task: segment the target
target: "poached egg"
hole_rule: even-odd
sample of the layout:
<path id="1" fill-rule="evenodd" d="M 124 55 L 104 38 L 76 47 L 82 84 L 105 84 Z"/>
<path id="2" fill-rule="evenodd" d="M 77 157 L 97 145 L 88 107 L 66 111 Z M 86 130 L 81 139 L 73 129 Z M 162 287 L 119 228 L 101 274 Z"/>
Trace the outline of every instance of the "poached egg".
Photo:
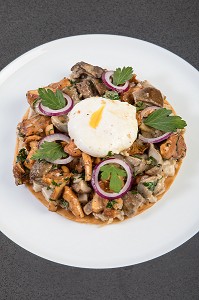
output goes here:
<path id="1" fill-rule="evenodd" d="M 113 153 L 118 154 L 122 151 L 130 147 L 137 138 L 138 126 L 136 118 L 136 108 L 132 105 L 126 102 L 122 102 L 118 100 L 112 100 L 100 97 L 92 97 L 83 100 L 74 106 L 69 114 L 68 129 L 69 135 L 79 149 L 88 154 L 95 157 L 105 157 L 110 151 Z"/>

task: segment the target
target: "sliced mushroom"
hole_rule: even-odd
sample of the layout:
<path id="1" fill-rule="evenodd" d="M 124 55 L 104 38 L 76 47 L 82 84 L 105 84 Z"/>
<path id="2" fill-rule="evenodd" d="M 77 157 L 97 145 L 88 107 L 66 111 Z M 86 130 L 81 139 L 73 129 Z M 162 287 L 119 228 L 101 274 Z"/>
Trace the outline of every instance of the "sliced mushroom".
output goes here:
<path id="1" fill-rule="evenodd" d="M 130 155 L 132 156 L 136 154 L 144 154 L 144 153 L 149 146 L 149 144 L 145 143 L 143 143 L 140 139 L 136 139 L 134 143 L 132 145 L 127 151 L 129 154 Z"/>
<path id="2" fill-rule="evenodd" d="M 163 158 L 166 159 L 174 158 L 175 159 L 180 159 L 186 156 L 186 145 L 183 137 L 181 132 L 179 133 L 175 133 L 170 136 L 166 141 L 166 142 L 161 145 L 160 148 L 160 152 Z"/>
<path id="3" fill-rule="evenodd" d="M 162 156 L 161 156 L 159 151 L 155 148 L 154 144 L 150 144 L 149 149 L 148 155 L 154 158 L 157 162 L 157 164 L 161 164 L 162 166 L 163 162 Z"/>
<path id="4" fill-rule="evenodd" d="M 84 99 L 89 98 L 95 96 L 97 96 L 97 92 L 94 86 L 92 81 L 87 79 L 88 78 L 84 79 L 76 84 L 77 89 L 80 94 L 83 98 Z"/>
<path id="5" fill-rule="evenodd" d="M 54 134 L 54 129 L 53 124 L 50 124 L 46 126 L 45 131 L 46 136 L 53 134 Z"/>
<path id="6" fill-rule="evenodd" d="M 28 174 L 24 169 L 21 163 L 17 162 L 16 162 L 13 167 L 13 174 L 15 178 L 15 183 L 16 185 L 20 185 L 24 183 L 27 183 L 29 181 Z"/>
<path id="7" fill-rule="evenodd" d="M 103 198 L 102 198 L 98 195 L 95 193 L 92 200 L 92 210 L 94 213 L 98 213 L 103 211 L 105 207 L 104 203 Z"/>
<path id="8" fill-rule="evenodd" d="M 124 214 L 129 217 L 130 217 L 136 213 L 139 207 L 140 207 L 144 204 L 146 200 L 138 193 L 134 194 L 131 192 L 129 192 L 123 196 L 123 206 Z"/>
<path id="9" fill-rule="evenodd" d="M 156 192 L 156 196 L 158 194 L 160 187 L 156 190 L 155 189 L 158 184 L 158 183 L 162 178 L 162 176 L 158 175 L 157 176 L 143 177 L 138 184 L 137 189 L 140 194 L 147 200 L 150 202 L 156 202 L 157 200 L 158 199 L 154 196 Z M 164 181 L 161 181 L 161 188 L 163 187 Z"/>
<path id="10" fill-rule="evenodd" d="M 124 220 L 124 212 L 120 210 L 117 210 L 109 208 L 105 208 L 103 214 L 104 216 L 109 218 L 110 219 L 118 218 L 121 222 L 122 221 Z"/>
<path id="11" fill-rule="evenodd" d="M 36 183 L 38 182 L 33 181 L 33 186 L 32 184 L 33 189 L 35 192 L 39 192 L 42 191 L 43 185 L 41 184 Z"/>
<path id="12" fill-rule="evenodd" d="M 64 148 L 64 151 L 70 155 L 70 156 L 77 157 L 81 157 L 82 153 L 80 149 L 78 148 L 77 147 L 72 139 Z"/>
<path id="13" fill-rule="evenodd" d="M 38 98 L 39 94 L 38 95 L 38 90 L 31 90 L 27 92 L 26 97 L 29 104 L 32 109 L 34 109 L 34 103 L 37 98 Z"/>
<path id="14" fill-rule="evenodd" d="M 174 176 L 175 174 L 175 172 L 176 160 L 172 159 L 168 160 L 165 160 L 163 163 L 163 171 L 166 177 L 167 176 Z"/>
<path id="15" fill-rule="evenodd" d="M 34 135 L 39 135 L 44 133 L 46 126 L 50 124 L 51 120 L 48 116 L 37 115 L 35 116 L 34 116 L 29 119 L 25 119 L 20 123 L 18 125 L 18 129 L 20 134 L 27 137 L 27 136 Z"/>
<path id="16" fill-rule="evenodd" d="M 83 62 L 78 62 L 80 63 L 76 63 L 71 69 L 72 73 L 71 77 L 72 79 L 76 79 L 86 75 L 94 76 L 92 77 L 96 78 L 101 78 L 102 74 L 104 71 L 103 69 L 97 66 L 94 66 L 90 64 Z"/>
<path id="17" fill-rule="evenodd" d="M 81 193 L 83 194 L 78 194 L 78 199 L 80 203 L 85 204 L 88 202 L 88 193 Z"/>
<path id="18" fill-rule="evenodd" d="M 137 175 L 142 173 L 150 168 L 150 166 L 148 165 L 146 160 L 145 159 L 131 156 L 127 156 L 129 157 L 126 157 L 126 161 L 130 163 L 130 164 L 133 168 L 135 174 Z"/>
<path id="19" fill-rule="evenodd" d="M 68 116 L 66 115 L 62 115 L 64 116 L 52 116 L 51 119 L 52 122 L 55 127 L 61 132 L 68 133 Z"/>
<path id="20" fill-rule="evenodd" d="M 48 205 L 48 209 L 49 211 L 56 212 L 57 210 L 57 205 L 58 205 L 57 201 L 53 200 L 50 200 Z"/>
<path id="21" fill-rule="evenodd" d="M 86 182 L 86 180 L 85 182 L 82 178 L 79 182 L 73 184 L 72 187 L 75 192 L 82 194 L 86 193 L 90 193 L 91 191 L 91 189 Z"/>
<path id="22" fill-rule="evenodd" d="M 64 200 L 65 200 L 69 203 L 69 207 L 72 213 L 77 217 L 83 218 L 84 217 L 84 213 L 81 206 L 79 201 L 77 197 L 70 187 L 66 186 L 65 187 L 63 195 Z"/>
<path id="23" fill-rule="evenodd" d="M 43 187 L 41 191 L 43 195 L 47 202 L 48 200 L 48 202 L 51 200 L 49 200 L 52 193 L 52 190 L 47 188 L 48 187 Z"/>
<path id="24" fill-rule="evenodd" d="M 83 152 L 82 151 L 82 156 L 83 162 L 85 169 L 85 181 L 89 181 L 91 180 L 92 172 L 92 161 L 91 156 Z"/>
<path id="25" fill-rule="evenodd" d="M 42 179 L 43 175 L 47 174 L 51 169 L 53 165 L 50 163 L 42 161 L 36 161 L 32 167 L 30 171 L 30 182 L 35 181 L 42 184 L 43 183 Z"/>
<path id="26" fill-rule="evenodd" d="M 148 104 L 155 105 L 161 107 L 163 107 L 163 97 L 160 91 L 161 90 L 155 89 L 157 88 L 151 87 L 149 86 L 137 91 L 134 91 L 133 94 L 134 99 L 135 103 L 136 103 L 140 101 L 145 102 Z"/>
<path id="27" fill-rule="evenodd" d="M 146 174 L 151 176 L 155 176 L 156 175 L 161 174 L 162 170 L 162 165 L 159 165 L 155 166 L 151 168 L 150 169 L 145 171 Z"/>
<path id="28" fill-rule="evenodd" d="M 75 105 L 80 102 L 79 95 L 75 86 L 71 85 L 73 86 L 68 86 L 63 89 L 64 94 L 65 93 L 73 100 L 74 104 Z"/>
<path id="29" fill-rule="evenodd" d="M 24 160 L 24 165 L 26 168 L 31 169 L 33 165 L 35 162 L 36 161 L 32 159 L 33 154 L 34 155 L 38 148 L 38 141 L 31 141 L 29 145 L 30 145 L 30 149 L 31 148 L 25 161 Z"/>
<path id="30" fill-rule="evenodd" d="M 101 80 L 94 78 L 90 77 L 88 78 L 93 84 L 93 86 L 97 92 L 100 96 L 104 95 L 107 90 L 108 90 L 105 84 L 101 82 L 99 81 Z"/>
<path id="31" fill-rule="evenodd" d="M 165 191 L 165 178 L 163 177 L 159 179 L 153 193 L 154 193 L 155 196 L 157 196 L 161 194 Z"/>
<path id="32" fill-rule="evenodd" d="M 63 192 L 65 185 L 66 187 L 66 182 L 63 182 L 61 185 L 57 186 L 56 185 L 53 191 L 50 198 L 52 199 L 50 200 L 58 200 L 61 196 L 61 195 Z"/>
<path id="33" fill-rule="evenodd" d="M 92 212 L 92 201 L 89 201 L 83 208 L 84 213 L 87 215 L 91 214 Z"/>
<path id="34" fill-rule="evenodd" d="M 66 87 L 71 85 L 70 80 L 68 78 L 64 77 L 63 79 L 58 82 L 52 83 L 46 88 L 51 88 L 56 90 L 58 89 L 62 90 Z"/>

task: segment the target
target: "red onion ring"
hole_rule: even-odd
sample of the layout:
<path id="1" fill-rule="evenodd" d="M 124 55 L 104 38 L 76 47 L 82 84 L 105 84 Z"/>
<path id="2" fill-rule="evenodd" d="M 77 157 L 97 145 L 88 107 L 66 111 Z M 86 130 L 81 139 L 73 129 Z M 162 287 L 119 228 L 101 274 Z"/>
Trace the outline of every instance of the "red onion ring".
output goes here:
<path id="1" fill-rule="evenodd" d="M 133 176 L 132 171 L 130 167 L 127 163 L 122 160 L 115 158 L 111 158 L 106 160 L 105 160 L 97 165 L 94 169 L 93 172 L 91 182 L 93 188 L 98 195 L 103 198 L 111 200 L 119 198 L 126 194 L 130 189 L 132 185 L 133 181 Z M 99 185 L 98 176 L 99 176 L 100 168 L 105 165 L 110 163 L 113 164 L 118 164 L 124 168 L 127 173 L 127 180 L 124 186 L 120 191 L 119 193 L 108 193 L 103 190 Z"/>
<path id="2" fill-rule="evenodd" d="M 49 116 L 60 116 L 68 113 L 73 107 L 74 103 L 72 99 L 66 94 L 63 93 L 63 95 L 66 100 L 66 104 L 64 108 L 56 110 L 48 108 L 49 107 L 44 106 L 41 102 L 39 103 L 37 108 L 40 112 L 41 114 Z"/>
<path id="3" fill-rule="evenodd" d="M 105 85 L 112 90 L 117 91 L 119 93 L 127 91 L 129 87 L 129 81 L 126 81 L 124 85 L 122 86 L 117 86 L 112 83 L 110 77 L 113 75 L 114 71 L 107 71 L 102 74 L 102 80 Z"/>
<path id="4" fill-rule="evenodd" d="M 67 136 L 66 135 L 57 133 L 58 134 L 55 134 L 49 135 L 43 138 L 39 143 L 39 147 L 41 147 L 41 145 L 45 142 L 51 142 L 59 140 L 67 142 L 71 141 L 69 140 L 71 139 Z M 74 158 L 71 156 L 66 157 L 68 158 L 53 160 L 55 161 L 46 160 L 48 161 L 55 164 L 67 164 L 71 162 Z"/>
<path id="5" fill-rule="evenodd" d="M 139 134 L 138 138 L 144 142 L 147 143 L 152 143 L 152 144 L 161 142 L 167 139 L 171 134 L 171 132 L 168 132 L 166 133 L 161 136 L 154 138 L 147 138 L 143 136 L 140 134 Z"/>

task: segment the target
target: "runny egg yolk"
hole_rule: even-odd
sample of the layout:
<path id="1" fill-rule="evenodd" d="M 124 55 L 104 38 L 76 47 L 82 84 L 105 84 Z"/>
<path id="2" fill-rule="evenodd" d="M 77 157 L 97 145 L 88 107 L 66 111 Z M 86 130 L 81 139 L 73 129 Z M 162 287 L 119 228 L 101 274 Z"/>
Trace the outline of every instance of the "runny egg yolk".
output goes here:
<path id="1" fill-rule="evenodd" d="M 103 104 L 100 108 L 93 113 L 92 114 L 90 118 L 90 120 L 89 125 L 94 128 L 96 128 L 99 124 L 102 118 L 102 114 L 105 107 L 105 104 Z"/>

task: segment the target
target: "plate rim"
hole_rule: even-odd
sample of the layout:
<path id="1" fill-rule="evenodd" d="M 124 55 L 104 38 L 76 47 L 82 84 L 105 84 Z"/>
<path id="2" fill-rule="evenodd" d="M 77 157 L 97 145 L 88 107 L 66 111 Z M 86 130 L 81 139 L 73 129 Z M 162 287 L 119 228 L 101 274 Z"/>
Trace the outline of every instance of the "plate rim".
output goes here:
<path id="1" fill-rule="evenodd" d="M 188 63 L 189 67 L 191 67 L 194 72 L 196 71 L 198 76 L 198 72 L 196 68 L 188 62 L 176 54 L 160 46 L 150 42 L 140 39 L 127 36 L 110 34 L 79 34 L 81 35 L 70 36 L 57 39 L 50 41 L 35 47 L 22 54 L 16 58 L 3 68 L 0 73 L 0 86 L 15 72 L 20 68 L 19 64 L 23 61 L 24 57 L 30 55 L 37 50 L 39 50 L 47 46 L 52 45 L 63 40 L 68 39 L 72 39 L 82 37 L 89 37 L 96 36 L 94 37 L 100 36 L 98 37 L 107 36 L 116 37 L 130 39 L 149 44 L 169 53 L 170 55 L 174 56 L 179 60 L 187 65 Z M 133 263 L 133 265 L 154 259 L 167 253 L 181 246 L 191 238 L 195 235 L 197 234 L 198 230 L 196 230 L 196 231 L 184 239 L 184 241 L 174 248 L 164 251 L 166 252 L 161 252 L 161 254 L 155 256 L 137 263 Z M 99 269 L 116 268 L 123 267 L 131 265 L 132 264 L 124 264 L 121 266 L 106 267 L 98 268 L 92 267 L 78 266 L 70 264 L 70 266 L 82 268 L 95 269 Z M 56 260 L 52 260 L 48 258 L 46 258 L 40 255 L 36 252 L 32 251 L 27 248 L 23 246 L 22 246 L 12 238 L 12 241 L 22 248 L 33 254 L 53 262 Z M 2 233 L 8 237 L 10 239 L 11 239 L 9 235 L 7 235 L 3 230 Z M 56 262 L 61 264 L 66 265 L 66 264 L 56 261 Z M 13 65 L 15 66 L 14 70 L 12 69 Z"/>

